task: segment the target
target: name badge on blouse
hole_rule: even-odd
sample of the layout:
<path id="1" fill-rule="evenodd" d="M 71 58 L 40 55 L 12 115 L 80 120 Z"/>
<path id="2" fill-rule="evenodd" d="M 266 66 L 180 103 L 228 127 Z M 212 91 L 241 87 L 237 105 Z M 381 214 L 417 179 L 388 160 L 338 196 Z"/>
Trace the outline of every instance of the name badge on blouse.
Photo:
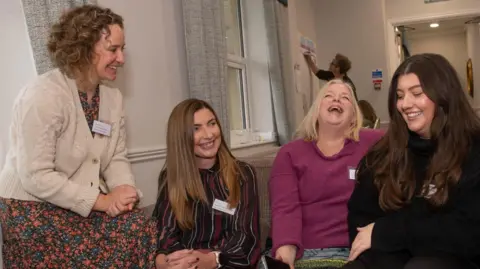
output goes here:
<path id="1" fill-rule="evenodd" d="M 426 194 L 426 198 L 429 198 L 434 195 L 437 191 L 437 189 L 435 185 L 433 184 L 429 184 L 427 196 Z"/>
<path id="2" fill-rule="evenodd" d="M 212 208 L 214 209 L 228 214 L 233 215 L 235 214 L 236 208 L 230 208 L 228 203 L 224 201 L 218 200 L 220 199 L 215 199 Z"/>
<path id="3" fill-rule="evenodd" d="M 351 180 L 355 180 L 356 178 L 356 168 L 352 167 L 348 167 L 348 172 L 350 181 Z"/>
<path id="4" fill-rule="evenodd" d="M 106 136 L 110 136 L 111 130 L 111 125 L 106 123 L 101 122 L 96 120 L 95 119 L 93 125 L 92 130 L 93 132 Z"/>

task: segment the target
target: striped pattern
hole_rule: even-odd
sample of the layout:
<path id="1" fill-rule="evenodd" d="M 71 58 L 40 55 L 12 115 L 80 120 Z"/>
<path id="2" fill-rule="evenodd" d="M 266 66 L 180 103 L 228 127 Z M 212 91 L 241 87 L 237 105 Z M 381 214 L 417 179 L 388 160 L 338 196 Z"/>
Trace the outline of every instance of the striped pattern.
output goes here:
<path id="1" fill-rule="evenodd" d="M 153 214 L 158 220 L 159 239 L 158 246 L 158 253 L 167 254 L 183 249 L 216 250 L 221 251 L 228 263 L 221 268 L 250 268 L 256 264 L 260 254 L 259 211 L 258 193 L 255 174 L 251 166 L 245 163 L 240 163 L 245 175 L 245 180 L 241 180 L 241 199 L 234 216 L 211 209 L 215 198 L 226 202 L 228 195 L 228 191 L 219 176 L 219 169 L 218 164 L 208 170 L 200 170 L 201 175 L 209 204 L 204 204 L 199 201 L 193 201 L 195 223 L 193 229 L 182 231 L 177 224 L 168 199 L 168 195 L 163 190 L 159 197 Z"/>

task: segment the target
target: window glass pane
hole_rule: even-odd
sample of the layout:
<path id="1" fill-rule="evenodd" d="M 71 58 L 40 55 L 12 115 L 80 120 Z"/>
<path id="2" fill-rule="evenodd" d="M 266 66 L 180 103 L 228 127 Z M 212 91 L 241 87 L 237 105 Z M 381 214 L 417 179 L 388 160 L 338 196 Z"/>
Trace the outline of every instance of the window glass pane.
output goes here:
<path id="1" fill-rule="evenodd" d="M 229 111 L 230 129 L 235 130 L 246 129 L 245 101 L 245 98 L 243 88 L 243 75 L 242 69 L 228 67 L 228 77 L 227 82 L 229 102 Z"/>
<path id="2" fill-rule="evenodd" d="M 227 50 L 229 54 L 231 54 L 243 57 L 243 48 L 241 17 L 240 0 L 224 0 L 224 13 L 226 29 L 226 34 Z"/>

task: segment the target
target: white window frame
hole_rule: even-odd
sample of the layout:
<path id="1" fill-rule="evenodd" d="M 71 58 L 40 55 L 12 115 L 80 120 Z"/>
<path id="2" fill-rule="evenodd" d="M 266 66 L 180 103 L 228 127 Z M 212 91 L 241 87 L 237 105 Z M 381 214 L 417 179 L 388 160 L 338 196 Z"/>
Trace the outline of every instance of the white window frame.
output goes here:
<path id="1" fill-rule="evenodd" d="M 249 83 L 248 52 L 246 38 L 245 16 L 244 11 L 244 1 L 240 0 L 237 0 L 239 4 L 239 15 L 240 19 L 239 21 L 240 25 L 239 26 L 241 42 L 241 50 L 243 54 L 243 57 L 238 55 L 227 53 L 227 63 L 228 67 L 240 70 L 241 74 L 242 81 L 241 88 L 241 96 L 243 96 L 243 102 L 242 106 L 243 110 L 243 114 L 244 130 L 249 130 L 251 127 L 251 119 L 250 121 L 251 109 L 249 103 L 250 90 L 251 86 Z"/>

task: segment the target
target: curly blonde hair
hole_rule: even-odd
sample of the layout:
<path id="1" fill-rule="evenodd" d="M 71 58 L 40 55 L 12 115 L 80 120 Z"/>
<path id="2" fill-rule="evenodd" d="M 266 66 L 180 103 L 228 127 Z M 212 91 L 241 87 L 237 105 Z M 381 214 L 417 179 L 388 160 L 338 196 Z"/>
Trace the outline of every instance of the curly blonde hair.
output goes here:
<path id="1" fill-rule="evenodd" d="M 52 26 L 47 45 L 51 60 L 55 66 L 68 76 L 72 78 L 85 72 L 92 63 L 95 45 L 101 38 L 105 32 L 108 37 L 110 34 L 109 25 L 119 25 L 123 30 L 123 18 L 109 9 L 93 5 L 85 5 L 70 10 L 61 16 L 58 22 Z"/>

